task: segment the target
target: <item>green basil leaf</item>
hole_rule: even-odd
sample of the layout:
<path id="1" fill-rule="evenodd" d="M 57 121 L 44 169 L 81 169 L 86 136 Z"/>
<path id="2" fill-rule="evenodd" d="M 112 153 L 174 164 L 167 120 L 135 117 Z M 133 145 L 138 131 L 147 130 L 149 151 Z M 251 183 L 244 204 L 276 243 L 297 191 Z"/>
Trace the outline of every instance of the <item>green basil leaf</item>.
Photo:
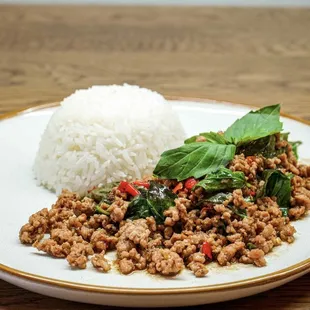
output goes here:
<path id="1" fill-rule="evenodd" d="M 218 134 L 220 133 L 212 132 L 213 131 L 209 132 L 201 133 L 200 134 L 187 139 L 183 142 L 186 144 L 192 143 L 196 142 L 197 137 L 202 136 L 206 138 L 206 142 L 218 144 L 227 144 L 227 142 L 224 137 L 225 136 Z"/>
<path id="2" fill-rule="evenodd" d="M 168 208 L 175 205 L 174 200 L 178 197 L 174 193 L 170 191 L 168 187 L 153 181 L 151 181 L 149 190 L 145 190 L 141 195 L 135 197 L 130 203 L 127 210 L 126 214 L 126 218 L 132 219 L 145 218 L 151 216 L 153 216 L 158 224 L 163 223 L 165 218 L 163 214 Z"/>
<path id="3" fill-rule="evenodd" d="M 111 204 L 111 202 L 109 198 L 109 195 L 114 187 L 118 185 L 120 183 L 110 183 L 103 187 L 99 187 L 92 190 L 88 193 L 87 197 L 92 198 L 96 203 L 104 202 L 108 204 Z"/>
<path id="4" fill-rule="evenodd" d="M 247 243 L 247 248 L 251 250 L 254 249 L 256 249 L 257 248 L 255 244 L 251 243 Z"/>
<path id="5" fill-rule="evenodd" d="M 237 148 L 236 154 L 242 154 L 242 153 L 246 156 L 261 155 L 268 158 L 271 158 L 277 155 L 276 148 L 275 150 L 276 139 L 275 135 L 271 135 L 257 140 L 246 143 Z"/>
<path id="6" fill-rule="evenodd" d="M 105 210 L 98 205 L 95 207 L 95 213 L 102 214 L 109 216 L 110 214 L 111 213 L 107 210 Z"/>
<path id="7" fill-rule="evenodd" d="M 280 134 L 281 140 L 289 141 L 288 140 L 289 132 L 284 132 L 286 133 L 282 133 Z"/>
<path id="8" fill-rule="evenodd" d="M 194 143 L 186 144 L 178 148 L 166 151 L 162 155 L 154 171 L 154 174 L 161 178 L 176 179 L 179 181 L 192 177 L 199 178 L 207 174 L 217 170 L 220 166 L 226 166 L 233 158 L 235 153 L 236 147 L 232 145 L 215 144 L 207 142 L 196 142 Z"/>
<path id="9" fill-rule="evenodd" d="M 300 141 L 296 141 L 292 142 L 288 142 L 291 144 L 293 153 L 295 154 L 296 159 L 298 159 L 299 158 L 298 153 L 298 147 L 303 143 Z"/>
<path id="10" fill-rule="evenodd" d="M 265 197 L 263 196 L 271 197 L 275 196 L 277 198 L 277 202 L 284 216 L 286 216 L 290 206 L 291 190 L 291 178 L 294 176 L 290 174 L 286 175 L 279 170 L 268 169 L 263 172 L 263 178 L 265 182 L 263 187 L 258 193 L 258 197 Z"/>
<path id="11" fill-rule="evenodd" d="M 262 108 L 256 111 L 252 111 L 236 121 L 225 131 L 224 136 L 227 141 L 231 143 L 235 144 L 239 146 L 245 143 L 259 139 L 264 137 L 269 136 L 282 131 L 282 125 L 283 125 L 280 121 L 280 105 L 273 105 Z"/>
<path id="12" fill-rule="evenodd" d="M 134 219 L 145 218 L 151 216 L 152 216 L 151 207 L 147 199 L 139 196 L 136 196 L 130 203 L 127 210 L 126 215 L 127 218 L 134 220 Z"/>
<path id="13" fill-rule="evenodd" d="M 234 206 L 228 205 L 228 208 L 231 209 L 232 212 L 237 215 L 243 219 L 247 217 L 247 213 L 246 209 L 237 208 L 237 207 L 233 205 Z"/>
<path id="14" fill-rule="evenodd" d="M 212 192 L 231 189 L 240 188 L 244 187 L 246 183 L 245 176 L 243 172 L 234 172 L 224 167 L 222 167 L 217 171 L 213 172 L 209 174 L 202 180 L 198 183 L 197 182 L 196 187 L 202 187 L 207 192 Z"/>
<path id="15" fill-rule="evenodd" d="M 214 195 L 205 199 L 204 200 L 204 201 L 216 204 L 221 204 L 225 201 L 229 199 L 232 195 L 231 193 L 218 193 Z"/>

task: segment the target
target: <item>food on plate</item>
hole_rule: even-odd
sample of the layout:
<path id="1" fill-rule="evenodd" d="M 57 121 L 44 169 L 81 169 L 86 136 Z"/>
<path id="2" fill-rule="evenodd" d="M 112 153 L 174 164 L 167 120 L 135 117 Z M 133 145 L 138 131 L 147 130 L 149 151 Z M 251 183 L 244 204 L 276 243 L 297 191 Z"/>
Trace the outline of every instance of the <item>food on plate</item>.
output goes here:
<path id="1" fill-rule="evenodd" d="M 52 116 L 42 137 L 34 164 L 34 170 L 38 183 L 43 185 L 59 194 L 65 188 L 83 195 L 90 188 L 100 183 L 105 184 L 124 179 L 138 179 L 145 175 L 151 174 L 161 154 L 165 150 L 179 146 L 183 143 L 184 133 L 181 123 L 163 96 L 147 89 L 125 84 L 121 86 L 94 86 L 88 89 L 79 90 L 61 102 L 61 106 Z"/>
<path id="2" fill-rule="evenodd" d="M 128 179 L 90 189 L 86 195 L 80 195 L 64 189 L 51 209 L 45 208 L 32 215 L 20 231 L 20 241 L 25 244 L 31 244 L 39 250 L 56 257 L 66 258 L 71 267 L 86 268 L 88 260 L 99 272 L 108 272 L 111 268 L 111 264 L 105 256 L 107 251 L 116 250 L 116 263 L 121 273 L 128 274 L 136 270 L 146 269 L 150 274 L 175 275 L 186 267 L 197 277 L 204 277 L 208 272 L 208 263 L 213 261 L 223 266 L 235 263 L 252 264 L 259 267 L 267 265 L 265 255 L 284 242 L 290 243 L 294 242 L 295 229 L 290 221 L 301 219 L 307 212 L 310 207 L 310 166 L 297 163 L 299 141 L 289 141 L 289 133 L 283 132 L 280 117 L 280 105 L 273 105 L 249 113 L 236 121 L 223 132 L 207 132 L 188 138 L 182 146 L 163 152 L 151 176 L 132 180 Z M 48 233 L 50 238 L 43 238 Z"/>

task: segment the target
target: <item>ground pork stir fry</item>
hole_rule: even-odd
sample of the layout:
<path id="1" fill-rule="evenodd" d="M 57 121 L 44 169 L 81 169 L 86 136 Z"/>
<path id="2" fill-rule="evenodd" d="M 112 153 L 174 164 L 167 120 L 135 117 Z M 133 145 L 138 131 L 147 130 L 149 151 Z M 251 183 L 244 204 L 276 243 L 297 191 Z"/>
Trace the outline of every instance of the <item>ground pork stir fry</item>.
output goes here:
<path id="1" fill-rule="evenodd" d="M 217 261 L 219 265 L 223 266 L 236 262 L 255 265 L 260 267 L 266 265 L 265 255 L 282 242 L 293 243 L 295 230 L 289 219 L 300 219 L 310 207 L 310 167 L 296 165 L 294 156 L 285 157 L 285 161 L 278 161 L 276 157 L 271 160 L 261 157 L 250 158 L 237 154 L 229 166 L 232 171 L 243 171 L 251 187 L 233 190 L 222 203 L 207 202 L 202 188 L 191 190 L 185 187 L 185 182 L 178 183 L 174 180 L 166 180 L 140 181 L 147 186 L 151 182 L 163 185 L 176 193 L 175 203 L 164 211 L 165 218 L 163 224 L 157 224 L 153 216 L 137 219 L 124 219 L 129 203 L 134 199 L 130 194 L 121 193 L 115 186 L 109 195 L 113 200 L 106 214 L 99 214 L 96 201 L 88 197 L 81 198 L 65 189 L 50 210 L 45 208 L 31 216 L 28 223 L 19 230 L 21 243 L 30 244 L 54 257 L 66 258 L 70 266 L 85 269 L 88 259 L 99 272 L 109 272 L 111 265 L 104 256 L 107 251 L 116 249 L 118 266 L 121 273 L 128 274 L 136 270 L 146 269 L 150 274 L 174 275 L 180 272 L 185 266 L 200 278 L 208 273 L 207 264 L 212 261 Z M 257 184 L 256 175 L 274 163 L 282 167 L 283 163 L 298 174 L 291 179 L 292 190 L 291 205 L 287 216 L 283 216 L 275 197 L 262 197 L 254 202 L 253 197 L 261 185 Z M 234 208 L 245 211 L 246 216 L 235 212 Z M 49 234 L 49 239 L 43 239 L 44 234 Z M 142 191 L 142 186 L 132 187 Z M 289 165 L 293 162 L 294 168 Z M 109 204 L 102 203 L 103 207 Z"/>
<path id="2" fill-rule="evenodd" d="M 181 169 L 177 177 L 160 162 L 164 168 L 156 167 L 154 173 L 158 176 L 130 182 L 122 181 L 109 187 L 98 187 L 90 190 L 88 196 L 82 197 L 65 189 L 50 210 L 45 208 L 30 216 L 28 223 L 21 228 L 19 236 L 21 243 L 34 245 L 37 249 L 57 258 L 65 258 L 71 267 L 85 269 L 88 261 L 99 271 L 105 273 L 110 271 L 113 262 L 107 260 L 105 255 L 108 251 L 115 250 L 117 256 L 116 265 L 121 273 L 126 274 L 145 269 L 150 273 L 171 276 L 178 274 L 182 269 L 187 268 L 197 277 L 204 277 L 208 272 L 208 264 L 213 261 L 223 266 L 235 263 L 252 264 L 259 267 L 266 266 L 265 255 L 284 242 L 293 243 L 295 230 L 290 221 L 302 218 L 310 208 L 310 166 L 298 164 L 296 148 L 293 143 L 288 142 L 286 134 L 275 133 L 246 144 L 235 143 L 231 158 L 217 169 L 199 176 L 187 176 L 178 181 L 186 169 Z M 188 139 L 185 143 L 193 143 L 192 147 L 215 147 L 208 141 L 226 139 L 226 144 L 216 144 L 218 154 L 220 147 L 229 149 L 229 129 L 224 133 L 208 133 Z M 166 177 L 169 173 L 176 177 Z M 170 151 L 163 154 L 168 157 Z M 218 159 L 214 158 L 212 164 Z"/>

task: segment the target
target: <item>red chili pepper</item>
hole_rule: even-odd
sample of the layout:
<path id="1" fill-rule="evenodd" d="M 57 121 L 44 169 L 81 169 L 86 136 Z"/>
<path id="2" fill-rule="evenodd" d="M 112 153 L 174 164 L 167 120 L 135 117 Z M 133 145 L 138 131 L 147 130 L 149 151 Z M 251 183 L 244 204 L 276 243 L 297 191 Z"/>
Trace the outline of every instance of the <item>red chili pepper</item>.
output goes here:
<path id="1" fill-rule="evenodd" d="M 174 191 L 172 192 L 176 194 L 179 190 L 181 190 L 183 187 L 183 183 L 181 182 L 179 182 L 174 188 L 172 191 Z"/>
<path id="2" fill-rule="evenodd" d="M 199 182 L 194 178 L 190 178 L 186 180 L 185 184 L 185 188 L 189 190 L 193 190 L 191 189 Z"/>
<path id="3" fill-rule="evenodd" d="M 140 193 L 134 186 L 129 183 L 128 184 L 126 187 L 126 192 L 133 196 L 133 197 L 139 195 Z"/>
<path id="4" fill-rule="evenodd" d="M 118 188 L 121 192 L 125 192 L 133 196 L 133 197 L 139 195 L 140 193 L 134 186 L 129 183 L 125 181 L 121 181 L 118 187 Z"/>
<path id="5" fill-rule="evenodd" d="M 208 242 L 204 242 L 202 245 L 201 250 L 201 252 L 205 255 L 211 260 L 212 260 L 212 251 L 211 246 Z"/>
<path id="6" fill-rule="evenodd" d="M 128 184 L 129 183 L 125 181 L 121 181 L 118 187 L 118 191 L 119 190 L 122 192 L 126 192 L 126 188 Z"/>
<path id="7" fill-rule="evenodd" d="M 254 197 L 256 194 L 256 192 L 254 191 L 250 191 L 250 195 Z"/>
<path id="8" fill-rule="evenodd" d="M 146 181 L 140 181 L 138 180 L 133 182 L 134 185 L 144 187 L 148 189 L 150 188 L 150 183 Z"/>

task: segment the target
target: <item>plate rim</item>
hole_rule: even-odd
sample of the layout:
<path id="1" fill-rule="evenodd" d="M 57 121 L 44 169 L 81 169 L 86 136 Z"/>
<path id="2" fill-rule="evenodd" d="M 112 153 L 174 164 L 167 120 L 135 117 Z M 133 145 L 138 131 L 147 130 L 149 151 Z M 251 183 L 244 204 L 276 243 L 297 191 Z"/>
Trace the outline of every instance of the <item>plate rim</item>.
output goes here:
<path id="1" fill-rule="evenodd" d="M 15 277 L 45 285 L 49 285 L 60 288 L 70 289 L 97 293 L 137 295 L 164 295 L 189 294 L 207 292 L 215 292 L 245 288 L 274 283 L 299 274 L 310 269 L 310 258 L 309 258 L 298 263 L 274 272 L 264 275 L 244 280 L 230 282 L 222 284 L 175 288 L 163 288 L 165 289 L 155 288 L 144 289 L 138 288 L 127 288 L 85 284 L 63 280 L 55 279 L 26 272 L 8 266 L 0 263 L 0 271 L 9 275 Z M 48 103 L 21 109 L 0 115 L 0 121 L 22 115 L 46 109 L 55 107 L 60 105 L 60 102 L 51 102 L 53 103 Z M 257 108 L 256 106 L 239 103 L 233 103 L 204 98 L 200 98 L 177 96 L 164 96 L 167 100 L 176 101 L 183 101 L 205 103 L 210 103 L 210 102 L 234 105 L 237 105 L 249 108 Z M 281 113 L 282 116 L 310 126 L 310 121 L 308 120 L 285 113 Z"/>

